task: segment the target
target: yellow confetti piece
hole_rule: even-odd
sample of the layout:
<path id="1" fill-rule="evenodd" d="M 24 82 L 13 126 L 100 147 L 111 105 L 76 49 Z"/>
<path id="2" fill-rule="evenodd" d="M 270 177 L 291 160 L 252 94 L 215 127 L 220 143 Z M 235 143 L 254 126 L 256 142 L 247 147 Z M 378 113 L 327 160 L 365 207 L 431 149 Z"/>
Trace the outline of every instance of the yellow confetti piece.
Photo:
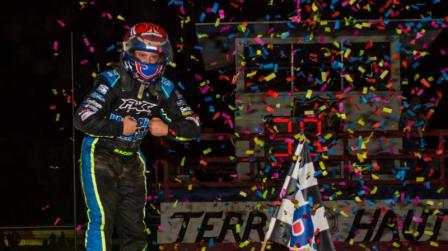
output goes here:
<path id="1" fill-rule="evenodd" d="M 349 245 L 351 245 L 351 247 L 354 243 L 354 239 L 350 239 L 349 241 Z"/>
<path id="2" fill-rule="evenodd" d="M 243 197 L 247 197 L 247 193 L 243 191 L 239 191 L 241 192 L 239 194 Z"/>
<path id="3" fill-rule="evenodd" d="M 203 155 L 206 155 L 212 152 L 212 149 L 210 148 L 206 148 L 208 149 L 203 150 Z"/>
<path id="4" fill-rule="evenodd" d="M 430 245 L 435 247 L 439 247 L 439 246 L 438 242 L 432 241 L 430 241 Z"/>
<path id="5" fill-rule="evenodd" d="M 320 161 L 319 162 L 319 167 L 323 170 L 327 169 L 326 168 L 324 162 Z"/>
<path id="6" fill-rule="evenodd" d="M 376 194 L 377 190 L 378 192 L 378 188 L 376 185 L 371 191 L 370 193 L 372 194 Z"/>
<path id="7" fill-rule="evenodd" d="M 221 24 L 220 23 L 221 19 L 218 17 L 215 22 L 214 26 L 217 27 Z"/>
<path id="8" fill-rule="evenodd" d="M 364 126 L 365 124 L 364 120 L 362 118 L 358 120 L 357 123 L 358 124 L 361 126 Z"/>
<path id="9" fill-rule="evenodd" d="M 149 228 L 146 228 L 145 231 L 147 235 L 151 235 L 151 232 Z"/>
<path id="10" fill-rule="evenodd" d="M 125 18 L 123 16 L 119 15 L 117 15 L 117 19 L 121 21 L 125 21 Z"/>
<path id="11" fill-rule="evenodd" d="M 373 174 L 371 174 L 372 179 L 374 180 L 378 180 L 379 178 L 377 175 Z"/>
<path id="12" fill-rule="evenodd" d="M 425 229 L 424 234 L 429 236 L 433 236 L 434 234 L 432 231 L 426 230 Z"/>
<path id="13" fill-rule="evenodd" d="M 434 205 L 434 201 L 430 200 L 426 201 L 426 204 L 430 206 L 433 206 Z"/>
<path id="14" fill-rule="evenodd" d="M 245 76 L 249 78 L 257 74 L 257 70 L 254 71 L 249 73 Z"/>
<path id="15" fill-rule="evenodd" d="M 201 248 L 201 251 L 206 251 L 207 250 L 207 246 L 206 248 L 205 246 Z"/>
<path id="16" fill-rule="evenodd" d="M 200 39 L 209 37 L 209 35 L 204 33 L 205 34 L 200 34 L 202 33 L 198 34 L 197 33 L 197 38 Z"/>
<path id="17" fill-rule="evenodd" d="M 253 155 L 254 154 L 254 150 L 252 150 L 248 149 L 247 151 L 246 149 L 246 154 L 249 155 Z"/>
<path id="18" fill-rule="evenodd" d="M 441 188 L 438 188 L 436 192 L 439 193 L 441 193 L 444 189 L 444 187 L 439 187 Z"/>
<path id="19" fill-rule="evenodd" d="M 344 56 L 346 58 L 348 58 L 351 52 L 351 49 L 349 48 L 345 51 Z"/>
<path id="20" fill-rule="evenodd" d="M 308 89 L 305 97 L 308 99 L 310 99 L 312 95 L 313 91 L 310 89 Z"/>
<path id="21" fill-rule="evenodd" d="M 262 149 L 264 146 L 264 141 L 260 139 L 257 138 L 259 137 L 255 137 L 254 140 L 255 144 L 261 147 Z"/>
<path id="22" fill-rule="evenodd" d="M 353 80 L 351 76 L 349 75 L 351 74 L 346 74 L 345 77 L 346 80 L 350 82 L 353 82 Z"/>
<path id="23" fill-rule="evenodd" d="M 334 39 L 333 44 L 336 48 L 339 48 L 340 46 L 339 42 L 335 40 Z"/>
<path id="24" fill-rule="evenodd" d="M 98 77 L 97 76 L 97 73 L 96 72 L 92 72 L 91 76 L 94 78 Z"/>
<path id="25" fill-rule="evenodd" d="M 366 70 L 361 66 L 358 66 L 357 70 L 362 73 L 365 73 Z"/>
<path id="26" fill-rule="evenodd" d="M 265 77 L 265 81 L 267 81 L 268 82 L 276 77 L 276 75 L 273 71 L 272 73 Z"/>
<path id="27" fill-rule="evenodd" d="M 327 134 L 323 137 L 327 140 L 329 140 L 333 135 L 330 133 Z"/>
<path id="28" fill-rule="evenodd" d="M 386 70 L 383 72 L 382 73 L 380 76 L 381 79 L 383 79 L 388 75 L 389 71 L 387 70 Z"/>
<path id="29" fill-rule="evenodd" d="M 173 203 L 172 208 L 178 207 L 177 206 L 178 202 L 177 198 L 176 201 Z"/>
<path id="30" fill-rule="evenodd" d="M 185 165 L 186 157 L 184 157 L 186 156 L 182 157 L 180 165 L 183 166 Z"/>
<path id="31" fill-rule="evenodd" d="M 304 111 L 304 114 L 308 116 L 313 115 L 314 115 L 314 111 L 312 110 L 308 110 Z"/>
<path id="32" fill-rule="evenodd" d="M 188 185 L 188 190 L 191 191 L 192 191 L 193 185 L 191 184 Z"/>
<path id="33" fill-rule="evenodd" d="M 387 107 L 383 107 L 382 111 L 383 109 L 383 112 L 391 114 L 393 110 L 392 109 Z"/>
<path id="34" fill-rule="evenodd" d="M 321 72 L 321 77 L 323 82 L 324 82 L 328 79 L 327 78 L 326 72 Z"/>
<path id="35" fill-rule="evenodd" d="M 240 233 L 241 228 L 240 230 L 240 224 L 236 224 L 235 229 L 236 227 L 236 233 Z"/>
<path id="36" fill-rule="evenodd" d="M 363 95 L 366 95 L 368 92 L 368 88 L 367 87 L 363 87 L 362 92 Z"/>
<path id="37" fill-rule="evenodd" d="M 57 89 L 52 89 L 52 91 L 53 95 L 57 95 L 58 93 Z"/>
<path id="38" fill-rule="evenodd" d="M 423 182 L 424 182 L 425 178 L 423 177 L 416 177 L 416 182 L 420 183 Z"/>
<path id="39" fill-rule="evenodd" d="M 248 246 L 250 243 L 250 241 L 248 240 L 245 241 L 239 244 L 239 246 L 240 248 Z"/>
<path id="40" fill-rule="evenodd" d="M 169 65 L 174 68 L 176 68 L 176 63 L 172 61 L 169 61 L 168 64 Z"/>
<path id="41" fill-rule="evenodd" d="M 392 245 L 397 248 L 400 247 L 400 244 L 396 242 L 392 242 L 394 243 Z"/>
<path id="42" fill-rule="evenodd" d="M 263 193 L 263 199 L 266 199 L 268 191 L 269 190 L 265 190 Z"/>

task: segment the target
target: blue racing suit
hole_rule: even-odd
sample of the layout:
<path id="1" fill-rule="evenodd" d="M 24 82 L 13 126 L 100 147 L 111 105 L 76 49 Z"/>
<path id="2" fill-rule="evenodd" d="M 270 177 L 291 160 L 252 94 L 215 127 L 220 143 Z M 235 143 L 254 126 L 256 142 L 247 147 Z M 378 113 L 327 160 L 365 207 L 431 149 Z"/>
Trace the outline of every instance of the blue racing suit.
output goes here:
<path id="1" fill-rule="evenodd" d="M 184 141 L 198 138 L 200 129 L 198 117 L 187 104 L 182 96 L 171 81 L 163 77 L 154 85 L 148 86 L 133 79 L 130 74 L 125 71 L 121 65 L 116 65 L 114 69 L 100 73 L 94 83 L 94 87 L 80 104 L 75 114 L 74 123 L 75 127 L 86 134 L 83 141 L 81 153 L 81 177 L 89 221 L 86 233 L 85 244 L 88 251 L 111 250 L 114 224 L 119 233 L 121 250 L 131 251 L 138 250 L 145 250 L 147 243 L 145 232 L 145 207 L 147 194 L 146 189 L 146 170 L 144 158 L 140 150 L 140 143 L 147 133 L 151 118 L 160 117 L 168 125 L 169 131 L 168 139 Z M 130 115 L 137 121 L 137 131 L 132 135 L 128 136 L 122 135 L 123 127 L 123 117 Z"/>

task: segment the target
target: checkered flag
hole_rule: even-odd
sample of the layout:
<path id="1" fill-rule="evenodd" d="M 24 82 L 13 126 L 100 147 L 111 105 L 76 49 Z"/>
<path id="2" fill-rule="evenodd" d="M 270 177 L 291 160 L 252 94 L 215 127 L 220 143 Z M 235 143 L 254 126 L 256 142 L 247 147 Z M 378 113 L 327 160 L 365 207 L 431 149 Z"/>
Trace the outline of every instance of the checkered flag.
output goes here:
<path id="1" fill-rule="evenodd" d="M 331 236 L 316 177 L 314 177 L 315 173 L 314 166 L 305 142 L 301 141 L 297 146 L 295 154 L 297 158 L 296 162 L 291 165 L 289 172 L 285 179 L 280 195 L 281 203 L 280 207 L 277 207 L 271 219 L 262 248 L 263 251 L 268 241 L 272 241 L 287 247 L 292 251 L 331 251 L 335 250 Z"/>

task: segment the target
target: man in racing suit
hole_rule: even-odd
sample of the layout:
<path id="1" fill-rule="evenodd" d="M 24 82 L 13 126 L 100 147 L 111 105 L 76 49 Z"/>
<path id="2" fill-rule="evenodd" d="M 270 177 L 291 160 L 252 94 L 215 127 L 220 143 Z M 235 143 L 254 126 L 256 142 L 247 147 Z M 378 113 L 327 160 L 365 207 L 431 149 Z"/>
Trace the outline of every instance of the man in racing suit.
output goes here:
<path id="1" fill-rule="evenodd" d="M 94 83 L 94 88 L 80 104 L 76 112 L 74 122 L 75 127 L 85 133 L 81 153 L 81 177 L 89 221 L 85 241 L 87 251 L 111 250 L 113 229 L 116 225 L 121 242 L 120 248 L 127 251 L 146 250 L 145 219 L 146 189 L 145 162 L 139 147 L 141 141 L 149 131 L 153 136 L 164 136 L 176 140 L 190 140 L 199 137 L 199 118 L 187 104 L 181 94 L 175 89 L 174 84 L 163 76 L 165 66 L 173 58 L 167 34 L 160 26 L 150 23 L 139 23 L 132 27 L 130 31 L 125 35 L 120 63 L 111 70 L 100 73 Z"/>

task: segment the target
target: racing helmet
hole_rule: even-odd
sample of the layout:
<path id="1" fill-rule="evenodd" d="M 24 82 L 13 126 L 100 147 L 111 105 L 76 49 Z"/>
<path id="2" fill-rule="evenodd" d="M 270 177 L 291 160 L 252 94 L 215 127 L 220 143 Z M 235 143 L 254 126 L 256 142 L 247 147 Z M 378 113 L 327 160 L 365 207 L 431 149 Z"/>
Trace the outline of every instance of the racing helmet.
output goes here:
<path id="1" fill-rule="evenodd" d="M 123 50 L 121 56 L 121 60 L 126 70 L 132 74 L 134 78 L 143 83 L 148 84 L 154 84 L 160 79 L 164 72 L 167 64 L 173 59 L 173 55 L 167 32 L 161 26 L 148 22 L 136 23 L 124 36 L 122 44 Z M 149 63 L 140 61 L 135 55 L 136 50 L 155 53 L 159 54 L 159 61 L 155 63 Z"/>

